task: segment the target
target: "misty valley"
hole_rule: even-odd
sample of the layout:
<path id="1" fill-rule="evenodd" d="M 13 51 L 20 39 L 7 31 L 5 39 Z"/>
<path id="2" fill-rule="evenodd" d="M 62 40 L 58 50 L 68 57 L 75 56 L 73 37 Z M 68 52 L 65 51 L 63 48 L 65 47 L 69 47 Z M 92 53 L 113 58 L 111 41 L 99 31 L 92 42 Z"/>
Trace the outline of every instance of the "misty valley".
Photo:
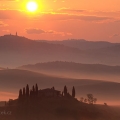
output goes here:
<path id="1" fill-rule="evenodd" d="M 21 36 L 15 35 L 8 35 L 0 36 L 0 120 L 120 120 L 120 43 L 114 43 L 99 41 L 100 42 L 87 41 L 82 39 L 78 40 L 71 39 L 71 40 L 56 41 L 38 40 L 32 40 Z"/>

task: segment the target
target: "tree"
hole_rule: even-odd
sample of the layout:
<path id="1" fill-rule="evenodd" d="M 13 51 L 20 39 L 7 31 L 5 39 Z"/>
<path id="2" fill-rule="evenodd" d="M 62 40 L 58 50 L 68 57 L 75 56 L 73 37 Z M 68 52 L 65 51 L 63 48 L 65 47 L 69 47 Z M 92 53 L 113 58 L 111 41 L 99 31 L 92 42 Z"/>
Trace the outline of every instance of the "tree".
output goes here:
<path id="1" fill-rule="evenodd" d="M 33 84 L 32 91 L 32 96 L 35 96 L 35 88 Z"/>
<path id="2" fill-rule="evenodd" d="M 63 91 L 62 93 L 62 98 L 63 96 Z"/>
<path id="3" fill-rule="evenodd" d="M 84 102 L 85 103 L 87 103 L 87 99 L 85 97 Z"/>
<path id="4" fill-rule="evenodd" d="M 54 86 L 53 85 L 52 89 L 55 90 Z"/>
<path id="5" fill-rule="evenodd" d="M 35 90 L 36 96 L 38 96 L 38 85 L 36 83 Z"/>
<path id="6" fill-rule="evenodd" d="M 23 98 L 25 98 L 25 86 L 23 89 Z"/>
<path id="7" fill-rule="evenodd" d="M 34 91 L 30 90 L 30 98 L 34 97 L 33 96 L 33 92 Z"/>
<path id="8" fill-rule="evenodd" d="M 64 86 L 64 96 L 68 95 L 67 94 L 67 88 L 68 87 Z"/>
<path id="9" fill-rule="evenodd" d="M 22 89 L 19 90 L 19 96 L 18 98 L 21 102 L 22 96 Z"/>
<path id="10" fill-rule="evenodd" d="M 26 97 L 29 97 L 29 85 L 27 83 L 26 90 Z"/>
<path id="11" fill-rule="evenodd" d="M 91 104 L 96 103 L 97 99 L 95 98 L 94 98 L 93 94 L 87 94 L 87 100 L 89 104 Z"/>
<path id="12" fill-rule="evenodd" d="M 72 93 L 72 97 L 76 98 L 75 97 L 75 89 L 73 85 Z"/>
<path id="13" fill-rule="evenodd" d="M 94 98 L 93 101 L 95 104 L 97 102 L 97 98 Z"/>

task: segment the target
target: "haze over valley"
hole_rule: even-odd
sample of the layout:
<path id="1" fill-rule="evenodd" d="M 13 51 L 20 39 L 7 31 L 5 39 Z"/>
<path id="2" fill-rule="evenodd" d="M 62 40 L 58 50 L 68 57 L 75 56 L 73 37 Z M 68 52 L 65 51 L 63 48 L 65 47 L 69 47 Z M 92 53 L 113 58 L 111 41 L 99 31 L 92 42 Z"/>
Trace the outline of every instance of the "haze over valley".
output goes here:
<path id="1" fill-rule="evenodd" d="M 32 87 L 33 84 L 38 83 L 39 87 L 39 89 L 48 88 L 52 88 L 53 86 L 62 92 L 63 90 L 64 85 L 67 85 L 69 93 L 71 94 L 72 91 L 71 90 L 72 86 L 74 85 L 76 89 L 76 97 L 77 97 L 79 101 L 81 97 L 86 97 L 86 94 L 91 93 L 98 99 L 98 103 L 104 104 L 102 103 L 106 102 L 113 105 L 120 104 L 119 100 L 120 98 L 119 94 L 120 88 L 120 83 L 115 82 L 111 82 L 99 80 L 85 79 L 78 79 L 66 78 L 56 77 L 48 75 L 38 73 L 25 70 L 11 69 L 7 70 L 1 70 L 0 73 L 0 90 L 3 97 L 1 97 L 1 100 L 7 100 L 10 98 L 14 98 L 14 99 L 19 96 L 18 95 L 19 88 L 22 88 L 25 84 L 30 83 L 28 84 Z M 2 92 L 6 93 L 4 94 L 4 96 Z"/>
<path id="2" fill-rule="evenodd" d="M 112 104 L 119 104 L 120 95 L 119 97 L 120 85 L 120 62 L 119 60 L 120 54 L 119 55 L 120 43 L 99 42 L 95 42 L 82 40 L 76 40 L 54 41 L 36 41 L 28 39 L 24 37 L 17 36 L 11 35 L 0 36 L 0 57 L 1 55 L 0 64 L 1 68 L 0 69 L 0 90 L 1 90 L 0 94 L 3 96 L 1 100 L 6 100 L 10 98 L 16 98 L 19 90 L 25 83 L 31 85 L 35 83 L 39 83 L 40 89 L 44 88 L 48 88 L 54 86 L 62 92 L 64 85 L 67 85 L 69 89 L 74 85 L 76 89 L 76 95 L 78 99 L 87 95 L 85 94 L 91 93 L 98 98 L 98 103 L 102 103 L 106 102 Z"/>
<path id="3" fill-rule="evenodd" d="M 0 0 L 0 120 L 120 120 L 120 0 L 103 0 L 99 1 L 95 0 L 42 0 Z"/>
<path id="4" fill-rule="evenodd" d="M 84 44 L 84 46 L 88 46 L 88 48 L 86 47 L 84 47 L 85 49 L 79 47 L 79 48 L 73 44 L 73 46 L 67 45 L 62 44 L 58 42 L 57 44 L 45 42 L 39 42 L 27 39 L 28 38 L 22 37 L 11 35 L 0 36 L 0 57 L 1 55 L 0 64 L 1 62 L 0 66 L 3 67 L 8 68 L 6 67 L 13 68 L 23 65 L 30 64 L 34 64 L 42 62 L 61 61 L 75 62 L 79 63 L 90 64 L 103 64 L 113 66 L 120 65 L 120 60 L 119 62 L 120 56 L 120 44 L 101 42 L 81 42 L 80 43 L 78 39 L 79 46 Z M 92 49 L 92 45 L 93 47 L 95 43 L 99 47 Z M 73 40 L 72 43 L 76 43 L 76 40 Z M 88 43 L 89 43 L 91 44 L 89 45 Z"/>

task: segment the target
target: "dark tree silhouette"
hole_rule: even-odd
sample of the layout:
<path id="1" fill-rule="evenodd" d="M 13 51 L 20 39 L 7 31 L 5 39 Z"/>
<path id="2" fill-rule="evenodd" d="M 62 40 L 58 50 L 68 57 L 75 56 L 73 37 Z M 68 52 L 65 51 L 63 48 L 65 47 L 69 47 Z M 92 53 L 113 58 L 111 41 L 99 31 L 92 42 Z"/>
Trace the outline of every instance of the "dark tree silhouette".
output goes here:
<path id="1" fill-rule="evenodd" d="M 94 98 L 93 94 L 87 94 L 87 100 L 89 104 L 91 104 L 96 103 L 97 99 L 98 98 Z"/>
<path id="2" fill-rule="evenodd" d="M 38 96 L 38 85 L 36 83 L 35 90 L 36 96 Z"/>
<path id="3" fill-rule="evenodd" d="M 55 90 L 54 86 L 53 85 L 52 89 Z"/>
<path id="4" fill-rule="evenodd" d="M 62 91 L 62 95 L 63 97 L 63 93 Z"/>
<path id="5" fill-rule="evenodd" d="M 25 97 L 25 86 L 23 89 L 23 97 Z"/>
<path id="6" fill-rule="evenodd" d="M 67 94 L 67 88 L 68 87 L 64 86 L 64 96 L 68 95 Z"/>
<path id="7" fill-rule="evenodd" d="M 34 97 L 33 96 L 33 92 L 34 91 L 30 90 L 30 98 Z"/>
<path id="8" fill-rule="evenodd" d="M 33 84 L 32 91 L 32 96 L 35 96 L 35 88 Z"/>
<path id="9" fill-rule="evenodd" d="M 72 93 L 72 97 L 75 97 L 75 89 L 73 85 Z"/>
<path id="10" fill-rule="evenodd" d="M 18 99 L 21 101 L 23 95 L 22 94 L 22 89 L 19 90 L 19 95 Z"/>
<path id="11" fill-rule="evenodd" d="M 26 97 L 29 97 L 29 85 L 27 83 L 26 90 Z"/>

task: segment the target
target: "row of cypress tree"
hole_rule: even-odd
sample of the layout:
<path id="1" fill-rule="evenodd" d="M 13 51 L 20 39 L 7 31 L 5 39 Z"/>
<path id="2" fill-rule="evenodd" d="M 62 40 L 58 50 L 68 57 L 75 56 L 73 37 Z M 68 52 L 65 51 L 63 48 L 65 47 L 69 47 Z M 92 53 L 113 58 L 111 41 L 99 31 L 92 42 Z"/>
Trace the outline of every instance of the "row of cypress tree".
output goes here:
<path id="1" fill-rule="evenodd" d="M 62 94 L 64 93 L 64 96 L 68 96 L 69 94 L 66 86 L 64 86 L 64 90 Z M 72 92 L 72 97 L 76 98 L 75 97 L 75 93 L 76 95 L 75 91 L 75 87 L 73 85 Z"/>
<path id="2" fill-rule="evenodd" d="M 38 87 L 37 83 L 34 87 L 34 84 L 31 90 L 29 89 L 29 85 L 27 84 L 25 88 L 24 86 L 22 90 L 21 88 L 19 91 L 19 97 L 18 97 L 20 100 L 24 98 L 35 97 L 39 96 L 38 95 Z"/>
<path id="3" fill-rule="evenodd" d="M 19 95 L 18 99 L 21 100 L 24 98 L 29 98 L 30 96 L 30 98 L 34 97 L 38 97 L 38 87 L 37 83 L 34 87 L 34 84 L 32 88 L 30 91 L 29 86 L 27 83 L 26 87 L 22 87 L 24 88 L 19 90 Z M 62 95 L 62 97 L 64 92 L 64 96 L 68 96 L 69 95 L 70 97 L 70 94 L 69 94 L 66 86 L 64 86 L 64 91 L 63 89 Z M 75 93 L 76 95 L 75 88 L 73 85 L 72 91 L 72 95 L 71 96 L 75 98 Z"/>

